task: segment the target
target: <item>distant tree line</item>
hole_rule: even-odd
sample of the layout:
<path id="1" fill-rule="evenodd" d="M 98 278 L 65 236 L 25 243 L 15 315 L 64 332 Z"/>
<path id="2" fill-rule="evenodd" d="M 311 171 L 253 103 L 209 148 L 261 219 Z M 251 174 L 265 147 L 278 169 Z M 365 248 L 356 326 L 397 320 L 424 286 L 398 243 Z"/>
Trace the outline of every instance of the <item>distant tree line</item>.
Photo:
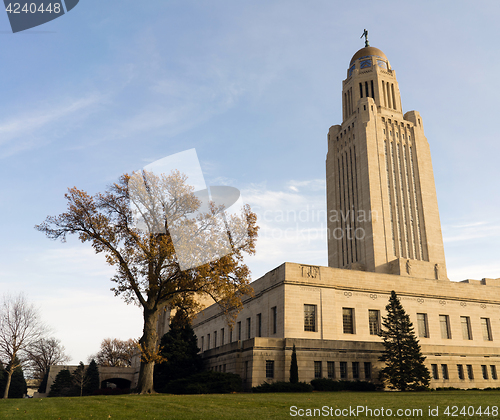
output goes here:
<path id="1" fill-rule="evenodd" d="M 47 376 L 50 366 L 68 361 L 69 357 L 64 352 L 64 348 L 58 339 L 48 337 L 49 328 L 41 322 L 38 309 L 32 304 L 27 301 L 23 294 L 15 296 L 5 295 L 0 303 L 0 397 L 9 398 L 22 397 L 27 391 L 26 383 L 24 378 L 25 374 L 30 378 L 42 381 Z M 12 386 L 16 389 L 11 390 Z"/>

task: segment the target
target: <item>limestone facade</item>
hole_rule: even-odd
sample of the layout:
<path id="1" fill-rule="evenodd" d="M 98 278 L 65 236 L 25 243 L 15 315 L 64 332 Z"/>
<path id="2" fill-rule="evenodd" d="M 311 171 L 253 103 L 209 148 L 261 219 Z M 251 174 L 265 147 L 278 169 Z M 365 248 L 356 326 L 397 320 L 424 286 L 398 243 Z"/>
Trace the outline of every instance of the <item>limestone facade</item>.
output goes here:
<path id="1" fill-rule="evenodd" d="M 375 380 L 381 365 L 378 358 L 383 347 L 377 334 L 391 290 L 395 290 L 415 327 L 429 370 L 437 370 L 437 377 L 432 380 L 432 387 L 453 386 L 462 388 L 475 387 L 481 388 L 500 386 L 496 372 L 500 365 L 500 279 L 486 279 L 482 281 L 450 282 L 387 274 L 285 263 L 253 283 L 254 296 L 246 298 L 232 330 L 215 304 L 198 314 L 194 324 L 199 346 L 211 369 L 241 374 L 247 386 L 256 386 L 265 381 L 288 380 L 292 346 L 296 344 L 300 380 L 310 381 L 316 376 L 355 380 Z M 266 365 L 273 364 L 273 377 L 266 377 Z M 458 365 L 463 365 L 464 379 L 459 378 Z M 467 375 L 467 365 L 472 367 L 472 380 Z M 443 376 L 443 369 L 447 371 L 447 378 Z M 486 378 L 482 376 L 486 366 Z"/>

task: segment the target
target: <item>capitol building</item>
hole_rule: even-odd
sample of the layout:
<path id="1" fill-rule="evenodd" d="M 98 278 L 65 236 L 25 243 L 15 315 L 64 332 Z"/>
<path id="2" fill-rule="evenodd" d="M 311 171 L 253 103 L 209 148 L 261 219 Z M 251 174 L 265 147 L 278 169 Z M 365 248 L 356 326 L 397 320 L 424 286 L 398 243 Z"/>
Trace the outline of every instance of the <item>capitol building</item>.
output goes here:
<path id="1" fill-rule="evenodd" d="M 376 381 L 381 364 L 378 359 L 383 349 L 382 338 L 378 335 L 391 291 L 395 291 L 414 325 L 431 377 L 431 387 L 483 388 L 500 386 L 497 370 L 500 366 L 500 279 L 467 280 L 452 282 L 448 279 L 429 143 L 424 133 L 424 121 L 417 110 L 404 112 L 395 71 L 384 53 L 366 43 L 365 47 L 356 52 L 346 66 L 346 77 L 342 84 L 342 124 L 331 126 L 327 133 L 326 180 L 328 239 L 328 267 L 286 262 L 252 283 L 254 295 L 243 298 L 244 306 L 231 329 L 217 305 L 209 306 L 199 313 L 193 323 L 201 353 L 210 369 L 240 374 L 247 389 L 270 381 L 288 381 L 292 350 L 296 346 L 300 381 L 309 381 L 316 378 Z"/>

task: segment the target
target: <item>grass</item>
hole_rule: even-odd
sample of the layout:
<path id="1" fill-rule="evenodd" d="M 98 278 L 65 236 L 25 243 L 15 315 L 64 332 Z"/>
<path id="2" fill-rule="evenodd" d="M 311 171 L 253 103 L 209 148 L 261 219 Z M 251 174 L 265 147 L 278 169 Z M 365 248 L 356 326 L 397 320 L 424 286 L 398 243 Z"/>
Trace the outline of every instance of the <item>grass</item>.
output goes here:
<path id="1" fill-rule="evenodd" d="M 375 409 L 393 410 L 393 418 L 402 419 L 449 419 L 455 417 L 459 419 L 488 419 L 499 418 L 498 413 L 495 417 L 491 410 L 491 406 L 500 406 L 500 391 L 440 391 L 419 393 L 373 392 L 369 393 L 355 392 L 329 392 L 269 394 L 180 395 L 135 395 L 34 399 L 0 400 L 0 419 L 59 420 L 102 419 L 126 419 L 141 420 L 166 419 L 170 420 L 211 419 L 235 419 L 240 420 L 263 419 L 318 418 L 339 418 L 334 412 L 332 416 L 291 416 L 290 406 L 305 409 L 320 409 L 324 406 L 334 409 L 347 409 L 359 406 Z M 481 406 L 483 411 L 489 405 L 491 415 L 473 416 L 460 414 L 461 408 L 470 406 L 476 410 Z M 421 409 L 423 415 L 396 416 L 396 409 Z M 447 406 L 457 406 L 456 416 L 452 416 L 453 410 L 447 415 L 443 412 Z M 356 418 L 387 418 L 387 416 L 375 417 L 375 411 L 370 415 L 360 413 Z M 439 406 L 439 416 L 429 416 L 429 406 L 434 409 Z M 352 418 L 352 416 L 340 417 L 341 418 Z"/>

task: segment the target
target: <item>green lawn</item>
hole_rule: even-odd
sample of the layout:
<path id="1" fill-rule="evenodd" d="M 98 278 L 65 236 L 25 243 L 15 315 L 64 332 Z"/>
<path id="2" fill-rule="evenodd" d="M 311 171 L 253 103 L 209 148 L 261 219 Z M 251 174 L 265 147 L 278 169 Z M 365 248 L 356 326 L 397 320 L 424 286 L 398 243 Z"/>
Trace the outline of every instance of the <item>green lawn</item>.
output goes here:
<path id="1" fill-rule="evenodd" d="M 500 391 L 438 391 L 440 392 L 412 393 L 378 392 L 372 393 L 339 392 L 335 393 L 269 394 L 190 395 L 162 395 L 142 396 L 134 395 L 63 398 L 0 400 L 0 419 L 66 420 L 89 419 L 132 419 L 136 420 L 165 419 L 173 420 L 182 419 L 234 419 L 238 420 L 308 418 L 387 418 L 387 409 L 393 410 L 392 418 L 447 419 L 451 418 L 464 419 L 475 418 L 479 419 L 500 418 L 498 411 L 494 411 L 493 406 L 500 406 Z M 304 416 L 294 415 L 300 409 L 320 409 L 325 406 L 332 409 L 327 416 L 309 415 L 304 410 Z M 421 409 L 422 413 L 398 416 L 397 409 L 410 410 Z M 358 406 L 373 410 L 371 414 L 349 412 L 349 408 L 356 410 Z M 472 413 L 472 406 L 476 412 L 481 405 L 483 415 L 470 416 L 462 407 Z M 433 409 L 439 407 L 439 416 L 429 416 L 429 406 Z M 444 413 L 446 406 L 450 407 L 449 416 Z M 385 415 L 375 412 L 383 408 Z M 489 416 L 483 412 L 489 407 Z M 335 414 L 335 410 L 345 410 L 339 413 Z M 291 411 L 290 406 L 298 407 Z"/>

